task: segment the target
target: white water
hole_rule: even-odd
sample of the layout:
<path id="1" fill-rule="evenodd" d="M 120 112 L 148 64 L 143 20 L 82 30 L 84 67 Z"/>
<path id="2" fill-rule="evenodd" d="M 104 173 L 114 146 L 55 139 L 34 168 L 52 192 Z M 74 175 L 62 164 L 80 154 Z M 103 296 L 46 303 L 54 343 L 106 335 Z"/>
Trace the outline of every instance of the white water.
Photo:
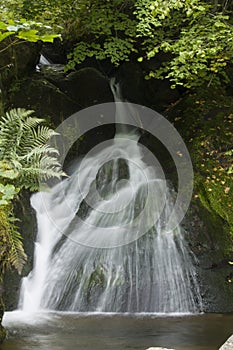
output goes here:
<path id="1" fill-rule="evenodd" d="M 118 312 L 193 313 L 200 311 L 201 300 L 192 255 L 189 250 L 182 230 L 179 226 L 172 232 L 164 229 L 174 205 L 174 192 L 169 188 L 156 167 L 149 166 L 143 162 L 143 154 L 137 142 L 137 133 L 120 135 L 118 130 L 118 136 L 95 156 L 89 155 L 80 162 L 71 177 L 56 185 L 50 193 L 39 193 L 32 196 L 31 202 L 37 213 L 38 230 L 33 271 L 23 280 L 19 305 L 24 312 L 38 312 L 42 310 L 53 310 L 83 312 Z M 122 121 L 122 117 L 134 111 L 122 110 L 122 104 L 121 109 L 116 111 L 118 121 Z M 115 89 L 115 97 L 119 99 L 119 92 Z M 84 198 L 89 205 L 83 204 Z"/>

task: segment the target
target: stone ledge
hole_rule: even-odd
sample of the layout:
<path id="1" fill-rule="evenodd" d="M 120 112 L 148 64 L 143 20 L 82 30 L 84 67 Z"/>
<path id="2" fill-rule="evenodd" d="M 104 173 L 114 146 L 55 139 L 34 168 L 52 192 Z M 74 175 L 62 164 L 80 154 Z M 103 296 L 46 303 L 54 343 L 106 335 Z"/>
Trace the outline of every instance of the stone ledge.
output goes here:
<path id="1" fill-rule="evenodd" d="M 220 348 L 219 350 L 233 350 L 233 334 Z"/>
<path id="2" fill-rule="evenodd" d="M 218 349 L 221 350 L 233 350 L 233 335 Z M 145 350 L 174 350 L 176 349 L 171 349 L 160 347 L 151 347 Z"/>

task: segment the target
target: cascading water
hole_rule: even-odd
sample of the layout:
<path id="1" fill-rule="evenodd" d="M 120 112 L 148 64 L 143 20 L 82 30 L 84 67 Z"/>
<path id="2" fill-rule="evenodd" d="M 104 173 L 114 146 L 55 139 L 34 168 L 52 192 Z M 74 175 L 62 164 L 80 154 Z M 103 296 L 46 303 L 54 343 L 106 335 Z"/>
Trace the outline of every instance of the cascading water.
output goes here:
<path id="1" fill-rule="evenodd" d="M 35 256 L 34 267 L 29 276 L 23 279 L 19 306 L 23 311 L 30 312 L 44 310 L 116 312 L 194 313 L 200 311 L 201 300 L 192 255 L 185 240 L 182 228 L 178 226 L 172 231 L 166 229 L 165 225 L 173 210 L 174 191 L 169 187 L 157 168 L 147 165 L 143 160 L 143 153 L 138 144 L 138 136 L 135 132 L 128 136 L 122 128 L 123 136 L 119 131 L 114 140 L 98 152 L 98 156 L 89 155 L 80 162 L 71 176 L 55 186 L 48 193 L 42 192 L 32 196 L 31 202 L 37 213 L 38 227 L 38 235 L 35 247 Z M 122 104 L 116 110 L 118 122 L 133 110 L 122 110 Z M 119 90 L 114 88 L 115 100 L 119 99 Z"/>

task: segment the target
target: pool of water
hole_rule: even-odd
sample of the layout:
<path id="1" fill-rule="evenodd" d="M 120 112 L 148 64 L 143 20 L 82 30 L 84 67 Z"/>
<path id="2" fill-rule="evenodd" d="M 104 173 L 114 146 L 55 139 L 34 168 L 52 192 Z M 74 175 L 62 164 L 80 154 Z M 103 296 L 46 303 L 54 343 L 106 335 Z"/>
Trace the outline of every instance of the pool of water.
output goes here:
<path id="1" fill-rule="evenodd" d="M 4 323 L 8 330 L 8 339 L 0 348 L 4 350 L 86 350 L 129 350 L 131 349 L 144 350 L 150 347 L 165 347 L 180 350 L 214 350 L 219 348 L 233 332 L 233 315 L 210 314 L 191 316 L 181 316 L 175 315 L 171 316 L 140 314 L 133 315 L 119 314 L 93 314 L 61 313 L 39 314 L 32 316 L 23 314 L 19 312 L 14 312 L 5 314 Z"/>

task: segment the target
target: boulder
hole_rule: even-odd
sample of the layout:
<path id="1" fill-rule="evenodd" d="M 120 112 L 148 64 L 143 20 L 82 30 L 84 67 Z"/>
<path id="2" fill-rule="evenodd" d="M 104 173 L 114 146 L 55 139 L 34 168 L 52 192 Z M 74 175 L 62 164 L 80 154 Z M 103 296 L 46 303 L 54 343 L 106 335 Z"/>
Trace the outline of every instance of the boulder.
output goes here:
<path id="1" fill-rule="evenodd" d="M 61 91 L 78 104 L 83 108 L 85 108 L 97 104 L 109 102 L 113 102 L 113 96 L 110 87 L 109 82 L 104 75 L 103 75 L 96 69 L 91 67 L 87 67 L 71 73 L 64 78 L 53 82 Z"/>
<path id="2" fill-rule="evenodd" d="M 40 55 L 41 43 L 36 43 L 22 42 L 22 44 L 9 46 L 10 42 L 10 38 L 9 40 L 5 40 L 0 43 L 0 59 L 1 75 L 2 83 L 6 89 L 13 80 L 26 76 L 36 68 L 36 64 L 38 63 Z M 8 48 L 5 50 L 3 49 Z"/>
<path id="3" fill-rule="evenodd" d="M 30 77 L 12 84 L 10 96 L 8 93 L 9 107 L 18 107 L 35 110 L 37 116 L 44 118 L 50 116 L 52 121 L 55 126 L 59 125 L 63 120 L 81 109 L 97 104 L 109 102 L 113 101 L 113 97 L 108 80 L 100 72 L 93 68 L 88 67 L 66 75 L 60 65 L 52 65 L 50 66 L 42 67 L 42 71 L 31 75 Z"/>
<path id="4" fill-rule="evenodd" d="M 233 348 L 233 334 L 220 348 L 219 350 L 232 350 Z"/>
<path id="5" fill-rule="evenodd" d="M 16 84 L 12 88 L 10 98 L 10 104 L 12 108 L 17 107 L 29 109 L 34 110 L 37 116 L 43 118 L 50 117 L 54 125 L 57 126 L 65 119 L 74 113 L 81 109 L 81 106 L 64 93 L 57 87 L 45 79 L 39 74 L 38 75 L 34 74 L 31 78 L 26 79 Z"/>

